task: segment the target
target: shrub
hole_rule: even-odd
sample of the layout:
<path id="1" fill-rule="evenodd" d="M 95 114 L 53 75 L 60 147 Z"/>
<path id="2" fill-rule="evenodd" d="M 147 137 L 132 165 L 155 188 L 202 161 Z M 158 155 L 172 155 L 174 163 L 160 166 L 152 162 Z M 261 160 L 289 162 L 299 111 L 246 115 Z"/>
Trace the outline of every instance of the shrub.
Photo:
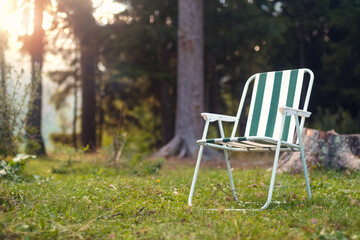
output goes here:
<path id="1" fill-rule="evenodd" d="M 21 79 L 24 73 L 23 69 L 20 73 L 14 70 L 2 62 L 3 66 L 1 66 L 2 71 L 0 85 L 0 152 L 0 156 L 13 156 L 17 154 L 21 145 L 26 142 L 31 145 L 36 146 L 32 139 L 27 139 L 26 130 L 27 112 L 29 107 L 32 103 L 29 99 L 35 99 L 36 95 L 36 84 L 26 84 L 22 83 Z M 10 76 L 14 76 L 15 80 L 10 80 Z"/>

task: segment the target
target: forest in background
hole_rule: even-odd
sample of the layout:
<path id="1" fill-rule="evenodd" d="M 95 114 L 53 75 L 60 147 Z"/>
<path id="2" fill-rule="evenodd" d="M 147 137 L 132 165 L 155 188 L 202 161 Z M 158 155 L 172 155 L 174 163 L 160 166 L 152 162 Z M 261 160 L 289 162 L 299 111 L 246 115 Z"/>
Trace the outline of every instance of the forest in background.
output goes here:
<path id="1" fill-rule="evenodd" d="M 93 16 L 94 8 L 91 0 L 35 0 L 34 33 L 22 37 L 24 51 L 31 55 L 33 83 L 42 67 L 44 52 L 60 53 L 68 64 L 69 70 L 46 73 L 60 86 L 52 98 L 52 103 L 59 109 L 64 106 L 66 97 L 81 92 L 81 99 L 75 98 L 75 106 L 81 106 L 81 115 L 74 114 L 73 135 L 53 134 L 53 139 L 58 142 L 67 143 L 76 147 L 88 145 L 93 150 L 104 145 L 134 145 L 139 152 L 152 152 L 170 141 L 174 136 L 176 104 L 178 55 L 178 2 L 174 0 L 116 0 L 125 5 L 125 10 L 115 15 L 112 21 L 106 24 L 98 24 Z M 210 1 L 204 0 L 203 5 L 203 35 L 204 111 L 235 115 L 243 86 L 250 75 L 259 72 L 307 67 L 314 72 L 315 81 L 309 110 L 314 113 L 307 123 L 309 127 L 324 130 L 333 129 L 341 133 L 360 133 L 360 63 L 359 58 L 360 0 L 296 0 L 292 1 L 246 0 L 239 1 L 231 0 Z M 57 37 L 50 38 L 41 27 L 42 14 L 46 11 L 53 16 L 52 27 L 46 31 Z M 28 131 L 40 143 L 41 132 Z M 41 126 L 40 122 L 30 115 L 32 126 Z M 71 45 L 55 43 L 70 38 Z M 41 107 L 34 108 L 32 112 L 41 111 Z M 80 120 L 81 129 L 76 128 Z M 40 96 L 42 88 L 37 88 Z M 39 118 L 40 114 L 32 114 Z"/>

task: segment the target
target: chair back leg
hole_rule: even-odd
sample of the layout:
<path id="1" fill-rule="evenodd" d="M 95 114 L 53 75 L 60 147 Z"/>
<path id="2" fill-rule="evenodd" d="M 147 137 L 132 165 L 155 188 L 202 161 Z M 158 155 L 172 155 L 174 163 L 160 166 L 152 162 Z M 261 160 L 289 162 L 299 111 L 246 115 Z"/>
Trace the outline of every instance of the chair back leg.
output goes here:
<path id="1" fill-rule="evenodd" d="M 228 172 L 231 188 L 232 193 L 235 200 L 238 201 L 239 201 L 236 195 L 235 188 L 234 184 L 231 170 L 230 161 L 229 151 L 224 150 L 225 160 Z M 221 120 L 218 120 L 218 125 L 220 133 L 220 136 L 223 138 L 225 138 L 223 126 Z"/>
<path id="2" fill-rule="evenodd" d="M 281 141 L 279 140 L 277 144 L 277 146 L 275 154 L 273 167 L 272 172 L 270 185 L 269 189 L 268 196 L 266 203 L 261 207 L 262 210 L 266 209 L 270 204 L 272 197 L 273 190 L 274 186 L 277 169 L 278 162 L 280 151 Z"/>
<path id="3" fill-rule="evenodd" d="M 229 152 L 225 150 L 224 152 L 225 158 L 226 163 L 229 177 L 231 188 L 232 193 L 235 200 L 238 201 L 239 201 L 236 194 L 235 189 L 235 188 L 234 184 L 231 170 L 230 161 Z"/>

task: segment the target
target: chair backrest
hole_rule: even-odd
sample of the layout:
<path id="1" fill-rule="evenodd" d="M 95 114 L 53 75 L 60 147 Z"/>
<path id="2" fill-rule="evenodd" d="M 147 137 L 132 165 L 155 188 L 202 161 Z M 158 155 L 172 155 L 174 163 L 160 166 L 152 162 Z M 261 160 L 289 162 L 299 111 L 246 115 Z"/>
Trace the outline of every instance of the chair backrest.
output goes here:
<path id="1" fill-rule="evenodd" d="M 300 104 L 301 92 L 303 88 L 305 72 L 310 74 L 310 79 L 304 103 L 303 110 L 307 110 L 309 100 L 313 82 L 313 73 L 308 69 L 297 69 L 295 70 L 288 70 L 255 74 L 251 77 L 249 79 L 246 85 L 246 89 L 251 81 L 254 81 L 254 85 L 252 93 L 249 112 L 245 132 L 245 137 L 252 136 L 278 138 L 281 126 L 282 116 L 279 111 L 279 107 L 284 106 L 290 107 L 298 109 Z M 293 142 L 295 130 L 295 121 L 293 117 L 288 116 L 285 120 L 284 130 L 283 131 L 282 140 L 288 142 Z M 301 128 L 303 127 L 304 119 L 301 120 Z M 243 106 L 239 106 L 239 110 L 240 112 Z M 240 113 L 237 114 L 240 118 Z"/>

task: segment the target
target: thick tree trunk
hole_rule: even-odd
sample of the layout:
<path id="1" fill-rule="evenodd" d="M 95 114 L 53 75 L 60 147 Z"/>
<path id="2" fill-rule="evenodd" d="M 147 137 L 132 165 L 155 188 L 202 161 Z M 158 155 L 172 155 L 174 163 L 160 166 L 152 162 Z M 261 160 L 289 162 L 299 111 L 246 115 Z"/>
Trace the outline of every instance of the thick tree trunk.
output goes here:
<path id="1" fill-rule="evenodd" d="M 31 101 L 27 122 L 27 126 L 28 134 L 31 140 L 27 145 L 27 152 L 38 155 L 45 155 L 45 147 L 44 142 L 42 136 L 41 128 L 42 108 L 42 70 L 43 60 L 44 38 L 44 31 L 42 28 L 43 17 L 43 13 L 45 6 L 45 0 L 35 0 L 34 28 L 34 31 L 31 37 L 31 59 L 32 71 L 31 80 L 33 88 L 36 90 L 32 100 Z M 36 146 L 32 145 L 32 141 L 36 141 Z"/>
<path id="2" fill-rule="evenodd" d="M 360 134 L 348 135 L 340 135 L 333 130 L 328 132 L 312 129 L 304 129 L 302 136 L 306 160 L 308 168 L 323 168 L 321 167 L 339 169 L 360 170 Z M 285 152 L 279 160 L 279 170 L 287 172 L 298 172 L 302 171 L 302 164 L 299 152 L 291 153 L 293 152 Z"/>
<path id="3" fill-rule="evenodd" d="M 165 156 L 176 155 L 180 157 L 193 157 L 196 155 L 198 148 L 195 141 L 200 137 L 203 127 L 203 121 L 200 115 L 204 108 L 204 87 L 203 64 L 203 0 L 178 0 L 178 20 L 179 24 L 178 29 L 178 62 L 177 85 L 177 100 L 175 126 L 175 137 L 159 151 L 157 155 Z"/>

